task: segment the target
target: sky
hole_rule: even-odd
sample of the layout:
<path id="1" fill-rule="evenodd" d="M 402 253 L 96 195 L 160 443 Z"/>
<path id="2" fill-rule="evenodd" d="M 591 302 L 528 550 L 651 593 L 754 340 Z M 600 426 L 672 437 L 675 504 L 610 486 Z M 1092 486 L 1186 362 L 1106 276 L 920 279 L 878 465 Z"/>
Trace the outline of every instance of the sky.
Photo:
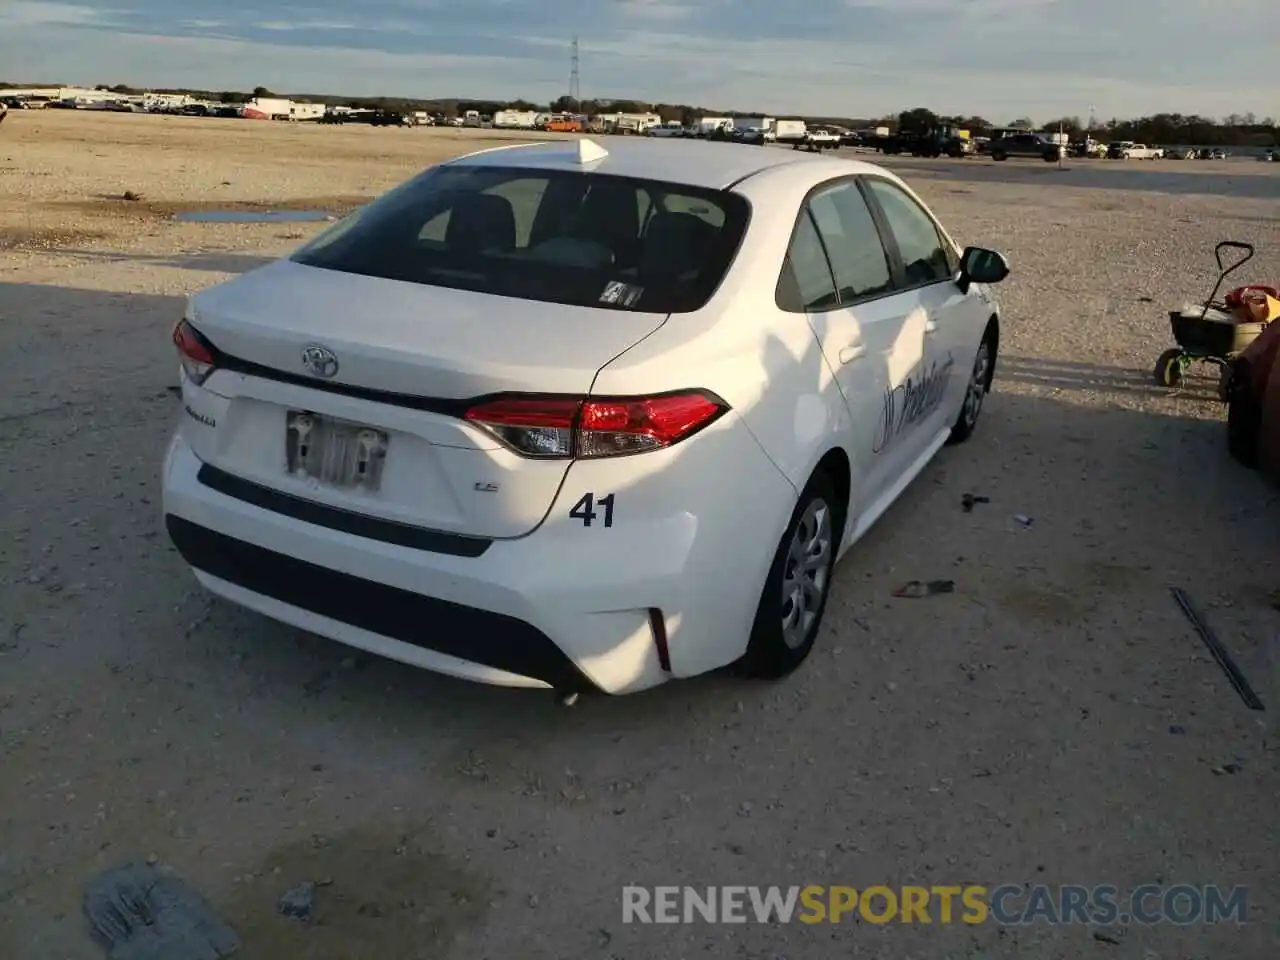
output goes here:
<path id="1" fill-rule="evenodd" d="M 255 0 L 0 0 L 0 80 L 239 90 L 263 86 L 278 92 L 548 101 L 569 91 L 571 37 L 579 35 L 581 95 L 585 98 L 627 98 L 786 114 L 875 117 L 921 105 L 945 114 L 980 115 L 1001 124 L 1023 117 L 1044 121 L 1061 116 L 1127 117 L 1162 112 L 1280 116 L 1280 1 L 1259 0 L 554 0 L 300 0 L 272 7 Z"/>

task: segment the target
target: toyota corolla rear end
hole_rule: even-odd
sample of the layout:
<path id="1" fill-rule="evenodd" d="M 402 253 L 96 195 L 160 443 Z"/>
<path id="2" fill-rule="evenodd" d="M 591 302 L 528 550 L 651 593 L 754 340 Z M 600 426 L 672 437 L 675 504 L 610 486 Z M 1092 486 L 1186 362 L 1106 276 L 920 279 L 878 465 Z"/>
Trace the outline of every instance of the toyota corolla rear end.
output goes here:
<path id="1" fill-rule="evenodd" d="M 183 416 L 164 463 L 164 511 L 169 537 L 210 591 L 273 618 L 406 663 L 496 684 L 624 693 L 718 666 L 748 631 L 769 552 L 735 549 L 745 515 L 784 515 L 794 492 L 726 402 L 704 383 L 676 378 L 641 396 L 596 396 L 591 389 L 599 371 L 669 321 L 704 307 L 728 270 L 749 219 L 745 201 L 733 194 L 557 169 L 446 165 L 417 178 L 334 227 L 294 256 L 194 296 L 173 337 L 182 365 Z"/>

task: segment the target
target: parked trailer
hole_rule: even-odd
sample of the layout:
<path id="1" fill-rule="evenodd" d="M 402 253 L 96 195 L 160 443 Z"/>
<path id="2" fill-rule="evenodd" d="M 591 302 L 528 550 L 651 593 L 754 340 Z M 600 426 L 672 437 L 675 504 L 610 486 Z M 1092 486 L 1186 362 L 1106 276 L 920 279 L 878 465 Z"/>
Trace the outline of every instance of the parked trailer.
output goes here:
<path id="1" fill-rule="evenodd" d="M 775 120 L 772 130 L 778 144 L 800 144 L 806 141 L 808 131 L 805 120 L 787 119 Z"/>
<path id="2" fill-rule="evenodd" d="M 245 103 L 241 110 L 241 116 L 246 119 L 263 120 L 271 120 L 280 117 L 287 118 L 290 114 L 290 110 L 293 104 L 291 100 L 276 98 L 253 98 Z"/>

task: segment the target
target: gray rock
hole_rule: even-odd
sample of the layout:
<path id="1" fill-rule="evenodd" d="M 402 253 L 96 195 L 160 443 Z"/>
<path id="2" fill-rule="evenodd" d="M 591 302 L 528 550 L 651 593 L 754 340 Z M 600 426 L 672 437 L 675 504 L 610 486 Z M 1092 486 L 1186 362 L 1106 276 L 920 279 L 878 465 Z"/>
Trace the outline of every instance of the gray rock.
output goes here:
<path id="1" fill-rule="evenodd" d="M 279 900 L 277 906 L 278 911 L 281 915 L 304 922 L 310 919 L 313 913 L 315 884 L 311 882 L 305 882 L 286 892 Z"/>

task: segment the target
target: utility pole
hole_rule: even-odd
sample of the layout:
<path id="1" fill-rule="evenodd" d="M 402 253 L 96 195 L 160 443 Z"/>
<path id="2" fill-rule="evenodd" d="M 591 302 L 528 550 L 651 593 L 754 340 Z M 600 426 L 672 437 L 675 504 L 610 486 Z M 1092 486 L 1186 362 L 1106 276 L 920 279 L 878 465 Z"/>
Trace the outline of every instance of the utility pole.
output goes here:
<path id="1" fill-rule="evenodd" d="M 574 35 L 571 40 L 570 53 L 571 65 L 568 96 L 575 108 L 580 107 L 579 43 L 578 36 Z"/>

